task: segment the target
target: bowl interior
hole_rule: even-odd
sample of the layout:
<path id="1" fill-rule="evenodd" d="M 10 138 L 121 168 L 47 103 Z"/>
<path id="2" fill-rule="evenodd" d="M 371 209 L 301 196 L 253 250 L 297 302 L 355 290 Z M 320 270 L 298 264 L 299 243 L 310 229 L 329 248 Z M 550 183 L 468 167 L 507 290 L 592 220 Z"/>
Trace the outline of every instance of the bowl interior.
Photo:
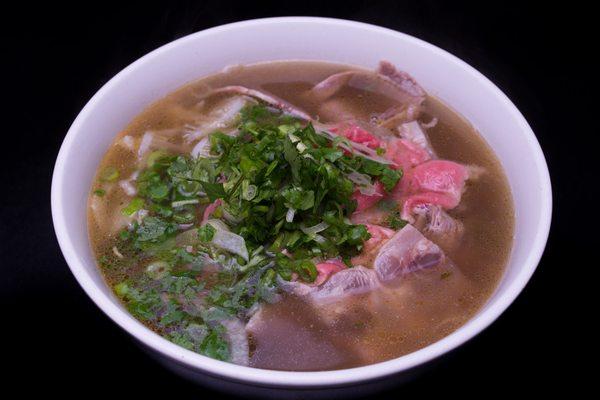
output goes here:
<path id="1" fill-rule="evenodd" d="M 53 176 L 52 204 L 55 229 L 66 260 L 80 283 L 92 298 L 110 317 L 144 343 L 185 364 L 220 375 L 257 383 L 281 385 L 318 385 L 341 384 L 401 371 L 439 355 L 467 340 L 489 324 L 513 301 L 533 272 L 544 248 L 550 221 L 551 204 L 550 183 L 545 162 L 538 144 L 526 121 L 504 94 L 479 73 L 463 62 L 436 47 L 406 35 L 381 28 L 355 22 L 315 18 L 275 18 L 227 25 L 194 34 L 167 45 L 135 62 L 106 84 L 89 102 L 73 124 L 61 148 Z M 310 373 L 275 372 L 259 374 L 256 370 L 219 362 L 184 350 L 155 335 L 129 316 L 105 284 L 96 267 L 88 241 L 86 222 L 86 200 L 96 167 L 116 134 L 146 106 L 187 82 L 218 71 L 228 65 L 291 59 L 320 60 L 351 64 L 372 68 L 382 59 L 389 60 L 399 68 L 412 74 L 425 89 L 448 104 L 469 120 L 481 133 L 497 154 L 509 179 L 515 204 L 516 217 L 514 246 L 508 267 L 499 286 L 487 303 L 471 321 L 450 336 L 422 350 L 395 360 L 351 370 Z"/>

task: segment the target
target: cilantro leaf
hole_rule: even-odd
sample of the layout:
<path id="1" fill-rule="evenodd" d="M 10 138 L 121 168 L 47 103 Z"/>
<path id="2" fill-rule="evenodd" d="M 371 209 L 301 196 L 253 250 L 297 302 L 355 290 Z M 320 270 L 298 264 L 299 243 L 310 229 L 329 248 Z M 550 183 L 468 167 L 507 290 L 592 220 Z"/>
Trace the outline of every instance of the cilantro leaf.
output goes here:
<path id="1" fill-rule="evenodd" d="M 286 189 L 282 191 L 281 195 L 285 198 L 287 207 L 292 208 L 296 210 L 307 210 L 313 207 L 314 203 L 314 192 L 311 190 L 304 190 L 298 187 L 292 187 Z"/>
<path id="2" fill-rule="evenodd" d="M 170 155 L 162 151 L 150 153 L 136 181 L 138 194 L 122 211 L 129 216 L 142 209 L 148 210 L 115 238 L 119 248 L 110 250 L 98 258 L 100 263 L 110 264 L 110 272 L 124 276 L 114 290 L 132 314 L 175 343 L 196 352 L 221 360 L 229 360 L 231 355 L 224 328 L 219 322 L 232 317 L 244 318 L 257 303 L 272 301 L 278 290 L 279 278 L 288 280 L 295 276 L 305 282 L 313 282 L 318 275 L 315 262 L 332 257 L 340 257 L 348 266 L 352 257 L 360 252 L 370 236 L 365 226 L 352 224 L 350 218 L 357 205 L 351 194 L 357 189 L 348 175 L 358 171 L 369 181 L 379 180 L 387 191 L 393 190 L 403 173 L 386 165 L 342 150 L 337 145 L 346 138 L 332 138 L 302 121 L 258 104 L 242 109 L 237 134 L 210 133 L 210 157 L 193 158 L 187 155 Z M 206 206 L 219 198 L 222 202 L 210 218 L 220 219 L 224 230 L 243 239 L 249 257 L 239 257 L 212 243 L 217 232 L 212 224 L 197 226 Z M 392 205 L 383 211 L 391 213 L 387 221 L 390 228 L 402 227 L 403 222 Z M 115 180 L 119 172 L 112 168 L 106 178 Z M 221 264 L 217 272 L 204 266 Z M 319 225 L 318 233 L 305 229 Z M 152 273 L 160 265 L 160 274 Z M 119 261 L 118 255 L 129 261 Z"/>
<path id="3" fill-rule="evenodd" d="M 384 186 L 385 190 L 389 192 L 393 189 L 402 177 L 402 170 L 396 170 L 386 167 L 382 170 L 380 180 Z"/>
<path id="4" fill-rule="evenodd" d="M 398 211 L 394 211 L 389 214 L 386 222 L 391 229 L 397 230 L 401 229 L 409 223 L 400 217 L 400 212 Z"/>
<path id="5" fill-rule="evenodd" d="M 199 349 L 200 353 L 212 358 L 223 361 L 227 361 L 230 356 L 229 346 L 225 339 L 223 338 L 221 333 L 215 329 L 211 331 L 201 344 Z"/>
<path id="6" fill-rule="evenodd" d="M 228 195 L 225 191 L 222 183 L 201 182 L 201 184 L 208 197 L 210 201 L 214 201 L 220 198 L 224 198 Z"/>
<path id="7" fill-rule="evenodd" d="M 122 210 L 122 214 L 126 216 L 131 216 L 144 207 L 145 201 L 141 198 L 137 198 L 132 199 L 130 203 L 124 208 Z"/>
<path id="8" fill-rule="evenodd" d="M 296 148 L 289 138 L 288 138 L 283 141 L 283 147 L 285 160 L 286 160 L 290 167 L 294 181 L 297 182 L 300 180 L 300 169 L 302 164 L 301 159 L 299 159 L 298 153 Z"/>

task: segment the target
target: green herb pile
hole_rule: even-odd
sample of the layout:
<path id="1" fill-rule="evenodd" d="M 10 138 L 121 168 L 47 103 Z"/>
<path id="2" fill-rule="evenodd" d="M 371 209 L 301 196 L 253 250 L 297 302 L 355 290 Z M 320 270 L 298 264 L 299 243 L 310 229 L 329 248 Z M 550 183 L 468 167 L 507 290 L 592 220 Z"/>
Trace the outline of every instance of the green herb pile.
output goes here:
<path id="1" fill-rule="evenodd" d="M 313 282 L 317 275 L 315 261 L 338 257 L 351 267 L 350 258 L 360 252 L 364 243 L 370 236 L 365 226 L 352 224 L 349 219 L 357 204 L 351 197 L 357 186 L 348 176 L 358 174 L 369 182 L 379 181 L 390 191 L 401 177 L 401 172 L 375 161 L 346 152 L 338 146 L 340 141 L 318 132 L 310 125 L 260 106 L 252 106 L 242 111 L 239 133 L 233 136 L 217 132 L 210 135 L 209 156 L 199 158 L 155 152 L 148 157 L 147 166 L 136 179 L 138 194 L 121 212 L 138 220 L 122 232 L 116 245 L 123 257 L 110 262 L 104 258 L 100 264 L 105 268 L 123 268 L 128 278 L 115 286 L 115 291 L 123 300 L 132 314 L 156 328 L 163 335 L 179 345 L 217 359 L 227 360 L 230 354 L 224 328 L 219 322 L 229 318 L 245 318 L 257 303 L 276 300 L 278 280 L 290 280 L 295 273 L 304 282 Z M 208 222 L 200 226 L 205 206 L 216 201 L 217 205 Z"/>

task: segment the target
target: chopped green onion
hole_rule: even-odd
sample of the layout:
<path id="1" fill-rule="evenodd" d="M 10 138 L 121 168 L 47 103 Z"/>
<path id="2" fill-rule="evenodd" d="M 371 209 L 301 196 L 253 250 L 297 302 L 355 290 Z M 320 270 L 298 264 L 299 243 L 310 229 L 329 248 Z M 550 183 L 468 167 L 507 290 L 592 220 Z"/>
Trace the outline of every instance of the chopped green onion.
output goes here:
<path id="1" fill-rule="evenodd" d="M 249 184 L 248 180 L 244 180 L 242 184 L 242 196 L 245 200 L 250 201 L 256 196 L 257 190 L 257 186 L 255 185 Z"/>
<path id="2" fill-rule="evenodd" d="M 302 140 L 299 137 L 294 134 L 290 132 L 289 134 L 288 132 L 288 136 L 291 142 L 294 143 L 300 142 Z"/>
<path id="3" fill-rule="evenodd" d="M 213 238 L 216 232 L 216 230 L 212 225 L 207 223 L 202 226 L 198 229 L 198 236 L 199 240 L 206 243 L 210 242 Z"/>
<path id="4" fill-rule="evenodd" d="M 303 153 L 307 148 L 307 147 L 304 143 L 300 142 L 296 145 L 296 147 L 299 153 Z"/>
<path id="5" fill-rule="evenodd" d="M 112 182 L 117 180 L 119 176 L 119 172 L 116 168 L 112 166 L 108 166 L 101 171 L 100 178 L 101 180 L 107 182 Z"/>
<path id="6" fill-rule="evenodd" d="M 129 287 L 127 283 L 126 282 L 122 282 L 118 284 L 117 283 L 114 287 L 114 290 L 117 295 L 122 297 L 126 295 L 129 291 Z"/>
<path id="7" fill-rule="evenodd" d="M 159 159 L 168 155 L 169 154 L 162 150 L 158 150 L 151 152 L 148 156 L 147 161 L 147 165 L 148 167 L 152 167 L 155 163 Z"/>
<path id="8" fill-rule="evenodd" d="M 302 260 L 294 262 L 294 270 L 300 275 L 302 279 L 309 282 L 313 282 L 317 276 L 317 272 L 315 264 L 309 260 Z"/>
<path id="9" fill-rule="evenodd" d="M 283 125 L 279 125 L 278 128 L 279 131 L 284 134 L 290 134 L 298 129 L 297 128 L 297 127 L 293 125 L 285 124 Z"/>
<path id="10" fill-rule="evenodd" d="M 130 203 L 124 208 L 122 210 L 122 214 L 126 216 L 131 216 L 144 207 L 145 203 L 145 201 L 141 198 L 137 198 L 137 197 L 133 199 L 132 199 Z"/>
<path id="11" fill-rule="evenodd" d="M 195 195 L 201 188 L 201 184 L 198 182 L 191 181 L 187 181 L 178 185 L 177 188 L 178 192 L 182 195 L 186 197 L 189 197 Z"/>
<path id="12" fill-rule="evenodd" d="M 404 220 L 400 217 L 400 212 L 398 211 L 394 211 L 389 214 L 389 215 L 387 219 L 387 223 L 390 228 L 396 230 L 402 229 L 404 226 L 408 224 L 408 222 Z"/>
<path id="13" fill-rule="evenodd" d="M 311 227 L 302 227 L 300 228 L 303 232 L 304 233 L 308 235 L 312 235 L 320 232 L 328 228 L 329 226 L 328 222 L 323 221 Z"/>
<path id="14" fill-rule="evenodd" d="M 190 200 L 185 200 L 175 201 L 171 203 L 171 206 L 174 208 L 180 207 L 185 205 L 194 204 L 199 204 L 199 200 L 197 199 L 188 199 Z"/>
<path id="15" fill-rule="evenodd" d="M 148 192 L 148 193 L 153 200 L 155 200 L 159 201 L 164 199 L 168 196 L 169 192 L 169 188 L 166 184 L 160 183 L 149 187 Z"/>
<path id="16" fill-rule="evenodd" d="M 187 207 L 184 206 L 184 209 L 177 212 L 173 214 L 173 220 L 177 223 L 182 224 L 186 224 L 193 223 L 195 220 L 196 216 L 193 208 Z"/>

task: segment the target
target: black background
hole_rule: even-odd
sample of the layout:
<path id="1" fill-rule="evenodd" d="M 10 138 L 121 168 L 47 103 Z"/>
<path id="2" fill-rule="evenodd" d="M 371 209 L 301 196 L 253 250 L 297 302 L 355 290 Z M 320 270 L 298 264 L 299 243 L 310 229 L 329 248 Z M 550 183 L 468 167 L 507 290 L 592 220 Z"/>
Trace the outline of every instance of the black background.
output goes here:
<path id="1" fill-rule="evenodd" d="M 480 397 L 490 392 L 509 394 L 522 386 L 534 393 L 545 387 L 557 388 L 571 385 L 566 375 L 579 369 L 570 358 L 579 352 L 589 322 L 581 322 L 572 311 L 583 303 L 583 290 L 574 290 L 599 263 L 587 261 L 599 242 L 597 233 L 585 235 L 584 224 L 597 224 L 591 199 L 599 193 L 592 164 L 594 147 L 590 141 L 597 133 L 595 92 L 597 65 L 593 60 L 595 19 L 593 11 L 572 2 L 555 6 L 500 2 L 473 4 L 413 0 L 409 1 L 324 3 L 314 8 L 307 4 L 210 2 L 165 3 L 110 6 L 104 2 L 66 7 L 23 4 L 19 10 L 2 10 L 2 99 L 2 145 L 0 173 L 0 274 L 2 363 L 10 368 L 1 380 L 27 393 L 38 389 L 46 394 L 75 392 L 73 381 L 99 395 L 124 397 L 160 395 L 210 397 L 215 394 L 172 375 L 148 357 L 84 295 L 65 263 L 54 236 L 49 203 L 52 168 L 61 142 L 73 119 L 92 95 L 117 72 L 152 49 L 192 32 L 234 21 L 276 15 L 317 15 L 359 20 L 402 31 L 430 42 L 462 58 L 496 83 L 514 102 L 532 126 L 545 153 L 550 168 L 555 202 L 552 232 L 541 265 L 522 294 L 495 324 L 417 379 L 381 396 L 388 398 L 469 392 Z M 574 391 L 582 382 L 569 386 Z"/>

